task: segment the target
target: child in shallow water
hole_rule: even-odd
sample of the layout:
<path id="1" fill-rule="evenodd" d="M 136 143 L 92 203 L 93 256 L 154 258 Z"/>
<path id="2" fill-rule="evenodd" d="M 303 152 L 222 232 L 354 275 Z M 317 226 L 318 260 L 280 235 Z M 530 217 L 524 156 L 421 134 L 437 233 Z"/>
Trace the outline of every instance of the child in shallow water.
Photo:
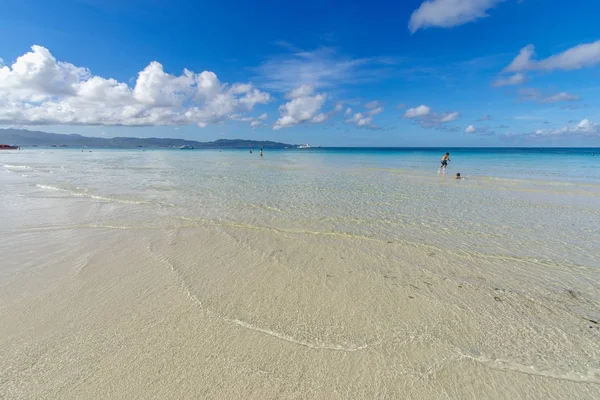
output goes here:
<path id="1" fill-rule="evenodd" d="M 454 179 L 464 179 L 463 176 L 462 178 L 460 173 L 457 173 Z"/>

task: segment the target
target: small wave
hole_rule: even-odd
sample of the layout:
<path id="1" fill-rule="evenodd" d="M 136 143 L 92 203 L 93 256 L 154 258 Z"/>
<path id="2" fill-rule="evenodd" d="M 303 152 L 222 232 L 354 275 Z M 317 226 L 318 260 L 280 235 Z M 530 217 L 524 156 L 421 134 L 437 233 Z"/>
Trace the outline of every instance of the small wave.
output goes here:
<path id="1" fill-rule="evenodd" d="M 349 344 L 345 346 L 339 345 L 319 343 L 317 342 L 314 343 L 296 339 L 293 337 L 277 332 L 255 326 L 244 321 L 223 317 L 221 318 L 244 328 L 268 335 L 287 342 L 313 349 L 324 350 L 328 350 L 350 352 L 358 351 L 367 348 L 367 344 L 360 346 Z"/>
<path id="2" fill-rule="evenodd" d="M 362 350 L 370 346 L 368 344 L 358 345 L 350 343 L 339 344 L 325 343 L 318 340 L 310 341 L 301 340 L 285 334 L 260 327 L 238 319 L 228 317 L 205 307 L 203 304 L 187 285 L 183 277 L 177 271 L 174 265 L 165 257 L 154 252 L 152 244 L 148 244 L 147 249 L 149 254 L 162 263 L 168 265 L 171 272 L 179 281 L 182 289 L 190 300 L 207 313 L 214 316 L 223 321 L 230 324 L 234 324 L 245 329 L 251 330 L 255 332 L 267 335 L 277 339 L 285 341 L 292 344 L 310 348 L 316 350 L 324 350 L 346 352 L 353 352 Z"/>
<path id="3" fill-rule="evenodd" d="M 482 355 L 472 354 L 467 354 L 460 351 L 461 356 L 486 366 L 492 369 L 507 371 L 512 371 L 525 374 L 580 383 L 587 383 L 600 384 L 600 369 L 589 366 L 585 371 L 578 372 L 572 371 L 554 371 L 537 367 L 533 365 L 525 365 L 509 360 L 490 358 Z"/>
<path id="4" fill-rule="evenodd" d="M 76 192 L 68 189 L 62 188 L 56 186 L 41 184 L 37 184 L 36 186 L 41 189 L 55 191 L 64 192 L 76 197 L 82 197 L 94 199 L 103 201 L 120 203 L 125 204 L 145 204 L 145 201 L 140 201 L 120 199 L 116 198 L 108 197 L 92 194 L 85 192 Z"/>
<path id="5" fill-rule="evenodd" d="M 4 168 L 16 170 L 33 170 L 33 168 L 29 166 L 25 165 L 19 165 L 3 164 Z"/>

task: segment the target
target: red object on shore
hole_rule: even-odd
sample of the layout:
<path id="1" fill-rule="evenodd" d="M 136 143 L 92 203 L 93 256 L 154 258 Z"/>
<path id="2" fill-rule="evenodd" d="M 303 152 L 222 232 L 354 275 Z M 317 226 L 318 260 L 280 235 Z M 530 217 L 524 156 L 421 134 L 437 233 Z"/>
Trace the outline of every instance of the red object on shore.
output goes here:
<path id="1" fill-rule="evenodd" d="M 17 146 L 13 146 L 4 144 L 0 144 L 0 150 L 15 150 L 20 148 Z"/>

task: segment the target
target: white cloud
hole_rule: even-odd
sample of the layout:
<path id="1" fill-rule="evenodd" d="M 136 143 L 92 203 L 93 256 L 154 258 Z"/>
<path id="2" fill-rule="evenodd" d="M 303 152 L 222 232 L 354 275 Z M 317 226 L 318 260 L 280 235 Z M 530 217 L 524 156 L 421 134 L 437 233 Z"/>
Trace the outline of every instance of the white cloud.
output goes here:
<path id="1" fill-rule="evenodd" d="M 370 126 L 370 125 L 372 121 L 372 117 L 371 117 L 359 112 L 360 113 L 355 113 L 352 117 L 352 118 L 346 120 L 345 123 L 348 124 L 354 124 L 359 127 L 365 127 Z"/>
<path id="2" fill-rule="evenodd" d="M 488 16 L 487 11 L 505 0 L 426 0 L 412 14 L 408 26 L 410 31 L 413 33 L 420 29 L 431 27 L 437 27 L 448 28 L 465 24 Z"/>
<path id="3" fill-rule="evenodd" d="M 451 122 L 457 119 L 460 115 L 460 113 L 458 112 L 446 112 L 448 113 L 444 113 L 440 114 L 440 122 L 444 123 L 449 122 Z"/>
<path id="4" fill-rule="evenodd" d="M 577 96 L 566 92 L 560 92 L 548 95 L 543 94 L 541 90 L 533 88 L 522 88 L 517 91 L 519 101 L 533 101 L 541 103 L 553 103 L 562 102 L 577 101 L 581 99 Z"/>
<path id="5" fill-rule="evenodd" d="M 598 124 L 593 123 L 587 119 L 582 119 L 584 120 L 580 121 L 574 129 L 576 132 L 589 133 L 599 133 L 599 128 Z"/>
<path id="6" fill-rule="evenodd" d="M 327 117 L 322 117 L 321 114 L 317 115 L 323 106 L 327 98 L 327 94 L 308 95 L 313 93 L 303 85 L 291 91 L 286 97 L 293 99 L 279 107 L 280 117 L 275 123 L 273 129 L 279 129 L 293 126 L 310 121 L 316 123 L 325 121 Z"/>
<path id="7" fill-rule="evenodd" d="M 403 116 L 404 118 L 417 120 L 422 127 L 427 128 L 440 128 L 441 125 L 457 120 L 460 116 L 460 112 L 454 112 L 450 111 L 441 113 L 433 112 L 430 107 L 421 104 L 420 106 L 406 110 Z"/>
<path id="8" fill-rule="evenodd" d="M 464 132 L 467 134 L 476 134 L 482 136 L 491 136 L 496 135 L 496 131 L 492 130 L 488 127 L 476 127 L 473 125 L 468 125 Z"/>
<path id="9" fill-rule="evenodd" d="M 28 125 L 40 124 L 77 125 L 113 125 L 136 126 L 159 125 L 182 125 L 195 124 L 203 126 L 237 118 L 242 113 L 251 111 L 255 105 L 267 103 L 270 99 L 270 95 L 257 89 L 246 83 L 226 84 L 220 82 L 215 73 L 208 71 L 197 73 L 187 70 L 178 76 L 166 73 L 160 63 L 152 62 L 140 72 L 133 87 L 114 79 L 95 76 L 87 69 L 56 60 L 47 48 L 33 45 L 31 51 L 18 58 L 12 65 L 0 67 L 0 123 Z"/>
<path id="10" fill-rule="evenodd" d="M 327 120 L 327 114 L 323 113 L 320 113 L 311 119 L 311 122 L 316 123 L 321 123 Z"/>
<path id="11" fill-rule="evenodd" d="M 531 58 L 534 53 L 534 45 L 529 45 L 524 47 L 514 59 L 509 66 L 505 68 L 504 72 L 512 72 L 525 71 L 529 69 L 529 65 L 531 61 Z"/>
<path id="12" fill-rule="evenodd" d="M 352 114 L 352 110 L 349 106 L 346 110 L 344 114 L 345 117 L 350 117 L 345 120 L 345 124 L 353 124 L 359 127 L 363 127 L 375 129 L 378 128 L 374 125 L 372 125 L 373 119 L 374 116 L 379 114 L 384 111 L 384 107 L 380 106 L 382 104 L 378 101 L 370 101 L 372 102 L 365 103 L 364 106 L 366 110 L 363 112 L 359 112 Z"/>
<path id="13" fill-rule="evenodd" d="M 562 127 L 557 129 L 539 129 L 530 134 L 524 135 L 531 137 L 549 137 L 564 136 L 573 135 L 596 136 L 600 136 L 600 125 L 592 122 L 588 119 L 584 119 L 575 125 Z"/>
<path id="14" fill-rule="evenodd" d="M 538 61 L 532 58 L 535 56 L 535 50 L 533 45 L 529 45 L 523 48 L 518 55 L 504 71 L 508 72 L 532 71 L 534 70 L 545 71 L 562 70 L 566 71 L 571 70 L 575 70 L 587 67 L 592 67 L 600 64 L 600 40 L 591 43 L 581 44 L 571 48 L 563 52 Z"/>
<path id="15" fill-rule="evenodd" d="M 575 101 L 579 100 L 579 97 L 568 93 L 566 92 L 561 92 L 545 97 L 541 99 L 540 100 L 541 103 L 553 103 L 567 101 Z"/>
<path id="16" fill-rule="evenodd" d="M 263 121 L 267 119 L 268 117 L 268 113 L 264 113 L 257 117 L 246 117 L 236 116 L 237 118 L 232 117 L 232 119 L 234 119 L 238 121 L 246 122 L 250 122 L 250 126 L 254 128 L 261 126 L 266 126 L 266 125 Z"/>
<path id="17" fill-rule="evenodd" d="M 242 115 L 238 114 L 234 114 L 230 116 L 230 119 L 241 122 L 250 122 L 256 120 L 252 117 L 243 117 Z"/>
<path id="18" fill-rule="evenodd" d="M 413 108 L 408 109 L 404 114 L 404 118 L 407 118 L 412 119 L 422 117 L 428 115 L 431 111 L 430 107 L 429 107 L 425 105 L 420 105 L 420 106 Z"/>
<path id="19" fill-rule="evenodd" d="M 384 111 L 384 108 L 382 107 L 378 107 L 376 108 L 370 109 L 366 112 L 370 115 L 373 116 L 379 114 Z"/>
<path id="20" fill-rule="evenodd" d="M 502 71 L 505 73 L 515 73 L 507 78 L 499 78 L 491 84 L 496 87 L 500 86 L 517 85 L 524 83 L 526 80 L 524 73 L 528 71 L 537 71 L 550 72 L 555 70 L 570 71 L 600 65 L 600 40 L 594 42 L 577 45 L 560 53 L 541 60 L 535 60 L 535 47 L 530 44 L 521 49 L 519 53 L 507 67 Z"/>
<path id="21" fill-rule="evenodd" d="M 291 99 L 308 96 L 314 93 L 314 86 L 311 84 L 304 84 L 293 90 L 286 95 L 286 98 Z"/>
<path id="22" fill-rule="evenodd" d="M 492 82 L 492 86 L 497 87 L 508 86 L 512 86 L 519 85 L 524 83 L 528 80 L 527 79 L 525 75 L 521 73 L 517 73 L 515 74 L 510 76 L 506 78 L 498 78 L 494 81 Z"/>
<path id="23" fill-rule="evenodd" d="M 328 120 L 333 116 L 337 114 L 344 109 L 344 104 L 340 102 L 338 102 L 334 107 L 333 109 L 326 113 L 321 113 L 312 118 L 311 121 L 313 123 L 320 123 L 324 122 Z"/>

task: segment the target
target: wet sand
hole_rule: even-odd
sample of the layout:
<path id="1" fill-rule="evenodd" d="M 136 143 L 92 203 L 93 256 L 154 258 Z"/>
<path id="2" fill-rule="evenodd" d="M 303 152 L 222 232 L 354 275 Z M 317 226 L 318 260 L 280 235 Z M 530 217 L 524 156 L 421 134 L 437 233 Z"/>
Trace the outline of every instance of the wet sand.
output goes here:
<path id="1" fill-rule="evenodd" d="M 26 247 L 41 241 L 56 248 L 64 247 L 65 231 L 71 235 L 70 246 L 86 256 L 76 261 L 65 257 L 48 263 L 8 286 L 19 290 L 3 290 L 0 314 L 0 392 L 4 398 L 375 398 L 590 398 L 597 398 L 600 388 L 599 374 L 592 362 L 600 357 L 598 324 L 588 321 L 586 293 L 570 293 L 563 289 L 569 283 L 556 276 L 556 288 L 547 288 L 546 300 L 529 298 L 521 292 L 519 275 L 504 283 L 493 274 L 493 267 L 506 268 L 508 264 L 480 257 L 489 272 L 460 270 L 460 254 L 437 253 L 419 244 L 391 243 L 316 233 L 267 231 L 257 235 L 249 228 L 188 223 L 184 227 L 168 229 L 81 227 L 70 230 L 23 232 L 21 254 L 28 255 Z M 49 287 L 31 287 L 31 283 L 57 268 L 65 273 Z M 523 265 L 536 274 L 534 263 L 512 264 L 516 273 Z M 26 299 L 18 298 L 22 290 L 31 291 Z"/>

